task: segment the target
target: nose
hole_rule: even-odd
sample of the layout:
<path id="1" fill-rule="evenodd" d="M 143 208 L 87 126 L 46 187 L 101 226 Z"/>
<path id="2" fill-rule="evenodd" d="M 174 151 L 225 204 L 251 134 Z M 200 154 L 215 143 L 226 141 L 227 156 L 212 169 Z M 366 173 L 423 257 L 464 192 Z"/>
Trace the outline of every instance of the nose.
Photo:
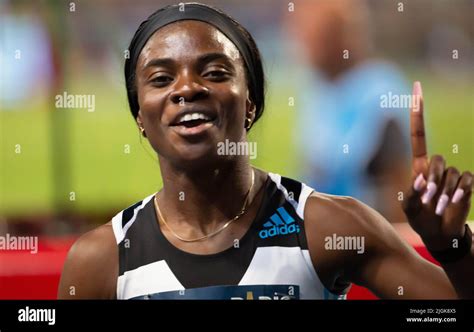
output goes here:
<path id="1" fill-rule="evenodd" d="M 170 94 L 170 98 L 173 103 L 178 104 L 184 102 L 192 102 L 206 97 L 210 94 L 208 88 L 199 83 L 193 74 L 188 73 L 186 74 L 180 75 L 176 83 L 174 91 Z"/>

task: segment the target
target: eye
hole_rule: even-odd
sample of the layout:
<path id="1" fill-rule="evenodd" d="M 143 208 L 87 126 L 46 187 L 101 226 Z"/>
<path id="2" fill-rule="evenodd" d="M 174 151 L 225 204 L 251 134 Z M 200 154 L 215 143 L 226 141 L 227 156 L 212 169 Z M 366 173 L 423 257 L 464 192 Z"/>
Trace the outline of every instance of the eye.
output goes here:
<path id="1" fill-rule="evenodd" d="M 160 87 L 163 86 L 164 86 L 173 81 L 173 78 L 169 76 L 165 75 L 161 75 L 153 78 L 150 82 L 151 82 L 155 85 Z"/>
<path id="2" fill-rule="evenodd" d="M 207 78 L 214 80 L 223 80 L 227 78 L 228 77 L 228 73 L 226 71 L 220 70 L 213 70 L 207 72 L 203 75 L 206 79 Z"/>

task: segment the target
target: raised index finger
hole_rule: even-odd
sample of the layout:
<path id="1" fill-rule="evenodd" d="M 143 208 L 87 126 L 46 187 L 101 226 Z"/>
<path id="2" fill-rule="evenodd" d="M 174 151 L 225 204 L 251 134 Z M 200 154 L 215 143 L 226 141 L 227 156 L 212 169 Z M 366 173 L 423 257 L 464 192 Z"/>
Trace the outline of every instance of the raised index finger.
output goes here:
<path id="1" fill-rule="evenodd" d="M 410 112 L 410 130 L 412 153 L 412 164 L 413 173 L 414 177 L 420 173 L 426 173 L 428 168 L 428 161 L 423 113 L 423 102 L 422 91 L 420 82 L 416 81 L 413 86 L 413 100 Z"/>

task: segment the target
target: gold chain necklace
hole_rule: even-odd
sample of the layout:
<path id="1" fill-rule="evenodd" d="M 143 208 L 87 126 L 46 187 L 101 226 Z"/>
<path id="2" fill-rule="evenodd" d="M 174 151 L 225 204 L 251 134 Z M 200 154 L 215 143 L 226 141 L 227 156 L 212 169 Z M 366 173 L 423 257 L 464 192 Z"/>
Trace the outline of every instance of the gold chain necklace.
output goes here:
<path id="1" fill-rule="evenodd" d="M 173 231 L 165 220 L 162 214 L 160 209 L 155 194 L 154 201 L 155 207 L 160 219 L 166 227 L 172 234 L 176 238 L 184 242 L 194 242 L 201 241 L 210 237 L 214 236 L 222 231 L 229 226 L 232 222 L 236 220 L 240 217 L 246 212 L 248 201 L 249 196 L 252 189 L 254 185 L 255 175 L 252 167 L 252 176 L 251 185 L 245 197 L 245 201 L 241 210 L 238 214 L 228 221 L 219 229 L 206 235 L 196 238 L 190 239 L 186 239 L 180 236 Z"/>

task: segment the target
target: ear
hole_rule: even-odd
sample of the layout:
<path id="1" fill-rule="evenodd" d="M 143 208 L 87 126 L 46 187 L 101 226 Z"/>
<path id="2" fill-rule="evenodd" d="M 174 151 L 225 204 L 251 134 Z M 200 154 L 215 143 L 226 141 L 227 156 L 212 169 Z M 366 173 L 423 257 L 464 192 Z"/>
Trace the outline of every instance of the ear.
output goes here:
<path id="1" fill-rule="evenodd" d="M 141 110 L 139 110 L 136 118 L 136 121 L 139 128 L 143 128 L 143 123 L 142 119 Z"/>
<path id="2" fill-rule="evenodd" d="M 249 120 L 252 124 L 254 120 L 256 115 L 256 106 L 251 100 L 249 95 L 249 91 L 247 90 L 246 109 L 246 111 L 245 118 Z"/>

